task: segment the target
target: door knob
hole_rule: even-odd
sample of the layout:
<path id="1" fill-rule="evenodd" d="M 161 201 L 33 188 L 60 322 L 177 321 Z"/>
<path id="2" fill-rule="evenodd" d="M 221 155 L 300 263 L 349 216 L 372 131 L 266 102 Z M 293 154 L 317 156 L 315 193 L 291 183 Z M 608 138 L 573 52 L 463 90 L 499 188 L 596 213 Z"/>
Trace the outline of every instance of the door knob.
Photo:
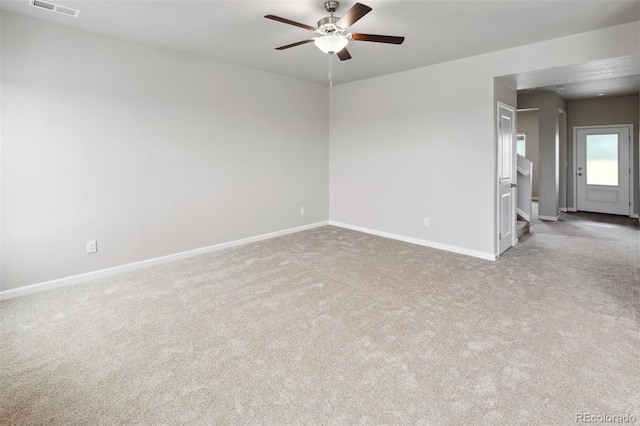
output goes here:
<path id="1" fill-rule="evenodd" d="M 509 186 L 511 186 L 511 188 L 516 188 L 517 186 L 517 184 L 513 183 Z"/>
<path id="2" fill-rule="evenodd" d="M 582 176 L 582 173 L 578 173 L 578 176 Z"/>

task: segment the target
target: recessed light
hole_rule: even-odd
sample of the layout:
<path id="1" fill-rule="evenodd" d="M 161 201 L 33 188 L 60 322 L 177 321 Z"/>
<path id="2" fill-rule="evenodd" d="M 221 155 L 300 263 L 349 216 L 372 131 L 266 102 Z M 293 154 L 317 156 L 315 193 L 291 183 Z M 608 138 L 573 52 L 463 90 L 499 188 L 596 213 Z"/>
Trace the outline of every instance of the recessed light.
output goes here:
<path id="1" fill-rule="evenodd" d="M 596 94 L 596 96 L 600 97 L 605 96 L 605 93 L 600 93 Z"/>

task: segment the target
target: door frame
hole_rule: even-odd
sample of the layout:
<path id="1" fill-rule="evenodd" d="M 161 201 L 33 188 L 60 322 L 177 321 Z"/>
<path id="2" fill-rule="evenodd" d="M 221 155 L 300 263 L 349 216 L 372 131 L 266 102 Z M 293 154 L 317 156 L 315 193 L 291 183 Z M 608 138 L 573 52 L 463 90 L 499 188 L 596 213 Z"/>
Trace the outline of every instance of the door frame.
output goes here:
<path id="1" fill-rule="evenodd" d="M 628 211 L 628 216 L 633 218 L 634 194 L 635 189 L 633 177 L 635 173 L 634 166 L 634 141 L 633 124 L 616 124 L 612 125 L 601 125 L 579 126 L 574 126 L 573 130 L 573 201 L 574 206 L 570 211 L 578 211 L 577 176 L 576 166 L 577 162 L 577 150 L 578 138 L 577 136 L 578 130 L 591 129 L 597 129 L 618 128 L 625 127 L 629 129 L 629 166 L 630 170 L 629 177 L 629 197 L 630 203 Z"/>

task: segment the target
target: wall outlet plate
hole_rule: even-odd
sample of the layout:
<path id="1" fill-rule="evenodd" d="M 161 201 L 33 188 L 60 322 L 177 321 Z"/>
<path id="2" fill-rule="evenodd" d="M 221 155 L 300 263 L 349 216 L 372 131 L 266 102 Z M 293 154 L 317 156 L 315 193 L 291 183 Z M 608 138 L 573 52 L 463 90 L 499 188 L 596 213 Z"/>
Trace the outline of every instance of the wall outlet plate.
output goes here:
<path id="1" fill-rule="evenodd" d="M 96 253 L 97 251 L 97 241 L 95 240 L 91 240 L 93 241 L 89 241 L 86 243 L 87 253 Z"/>

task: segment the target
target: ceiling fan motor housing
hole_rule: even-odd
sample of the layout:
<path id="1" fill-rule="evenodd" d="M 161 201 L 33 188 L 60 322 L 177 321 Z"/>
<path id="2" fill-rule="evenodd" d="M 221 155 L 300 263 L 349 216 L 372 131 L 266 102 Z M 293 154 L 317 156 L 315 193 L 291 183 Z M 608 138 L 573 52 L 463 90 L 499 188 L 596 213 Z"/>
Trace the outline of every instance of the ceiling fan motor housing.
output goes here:
<path id="1" fill-rule="evenodd" d="M 326 35 L 329 34 L 341 34 L 347 30 L 336 25 L 336 24 L 340 18 L 331 16 L 320 19 L 318 22 L 318 32 Z"/>

